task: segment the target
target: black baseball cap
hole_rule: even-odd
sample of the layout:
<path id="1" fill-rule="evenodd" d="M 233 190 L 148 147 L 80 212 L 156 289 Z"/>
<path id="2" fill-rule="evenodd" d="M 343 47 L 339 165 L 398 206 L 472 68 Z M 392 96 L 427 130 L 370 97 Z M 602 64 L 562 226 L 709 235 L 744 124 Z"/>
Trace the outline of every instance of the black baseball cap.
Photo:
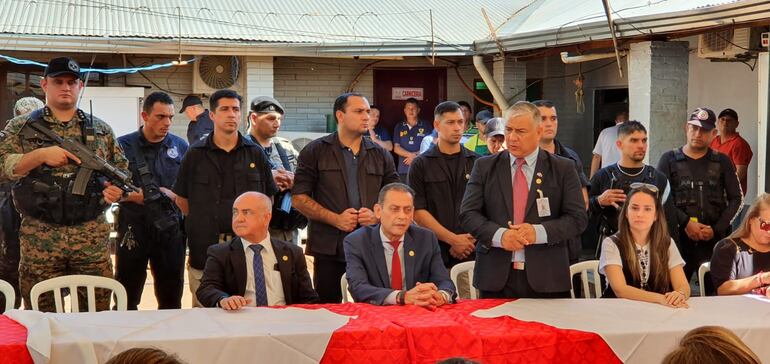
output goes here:
<path id="1" fill-rule="evenodd" d="M 265 96 L 258 96 L 251 101 L 250 108 L 251 111 L 257 113 L 261 113 L 276 112 L 282 115 L 284 114 L 284 110 L 282 106 L 278 101 L 271 97 Z"/>
<path id="2" fill-rule="evenodd" d="M 706 130 L 712 130 L 715 128 L 716 118 L 715 114 L 712 109 L 706 108 L 696 108 L 690 115 L 688 120 L 688 124 L 698 126 Z"/>
<path id="3" fill-rule="evenodd" d="M 482 110 L 477 113 L 475 118 L 477 122 L 481 122 L 482 124 L 486 124 L 488 120 L 494 117 L 494 116 L 490 110 Z"/>
<path id="4" fill-rule="evenodd" d="M 726 108 L 719 113 L 718 118 L 722 118 L 724 116 L 728 116 L 734 119 L 734 120 L 738 120 L 738 115 L 736 111 L 730 108 Z"/>
<path id="5" fill-rule="evenodd" d="M 179 112 L 181 114 L 183 113 L 188 106 L 198 105 L 202 105 L 203 104 L 201 100 L 198 96 L 192 95 L 188 95 L 188 96 L 184 98 L 181 108 Z"/>
<path id="6" fill-rule="evenodd" d="M 78 62 L 71 58 L 67 57 L 57 57 L 59 58 L 54 58 L 49 61 L 45 69 L 43 76 L 46 77 L 56 77 L 65 74 L 69 74 L 73 75 L 77 78 L 80 78 L 80 66 Z"/>

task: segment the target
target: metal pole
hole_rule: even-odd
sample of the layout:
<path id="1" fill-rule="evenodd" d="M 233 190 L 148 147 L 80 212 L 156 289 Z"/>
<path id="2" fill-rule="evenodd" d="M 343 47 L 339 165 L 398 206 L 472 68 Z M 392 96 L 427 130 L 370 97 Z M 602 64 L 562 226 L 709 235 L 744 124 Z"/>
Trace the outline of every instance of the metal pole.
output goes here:
<path id="1" fill-rule="evenodd" d="M 765 155 L 758 158 L 760 161 L 763 156 L 765 160 L 765 175 L 763 176 L 765 183 L 764 187 L 764 191 L 766 192 L 770 191 L 770 178 L 768 178 L 768 173 L 770 173 L 770 159 L 767 158 L 768 144 L 767 144 L 770 139 L 770 43 L 767 50 L 768 52 L 768 62 L 766 66 L 768 67 L 768 76 L 767 82 L 765 86 L 768 89 L 766 90 L 767 96 L 765 128 L 766 135 L 764 139 L 765 141 Z M 762 192 L 763 191 L 758 191 L 758 194 Z"/>

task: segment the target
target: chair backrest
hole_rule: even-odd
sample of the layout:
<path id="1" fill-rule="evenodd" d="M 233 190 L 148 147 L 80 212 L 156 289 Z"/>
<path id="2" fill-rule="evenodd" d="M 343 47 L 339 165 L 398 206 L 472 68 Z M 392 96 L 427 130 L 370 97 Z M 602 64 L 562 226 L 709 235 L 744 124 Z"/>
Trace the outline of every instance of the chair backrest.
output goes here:
<path id="1" fill-rule="evenodd" d="M 576 274 L 580 273 L 581 276 L 582 288 L 585 298 L 591 298 L 588 273 L 592 272 L 595 298 L 601 298 L 601 283 L 599 273 L 599 260 L 589 260 L 573 264 L 570 267 L 570 282 L 572 282 L 572 277 Z M 574 287 L 570 288 L 571 297 L 575 299 Z"/>
<path id="2" fill-rule="evenodd" d="M 96 312 L 95 293 L 95 288 L 99 288 L 110 289 L 115 296 L 118 311 L 123 311 L 127 310 L 127 293 L 122 284 L 113 279 L 99 276 L 81 275 L 67 275 L 46 280 L 38 283 L 32 287 L 30 294 L 30 298 L 33 310 L 39 310 L 38 300 L 40 295 L 53 290 L 56 312 L 60 313 L 64 312 L 61 293 L 62 288 L 69 288 L 71 300 L 71 312 L 79 312 L 79 299 L 77 293 L 77 287 L 86 287 L 88 303 L 88 312 Z"/>
<path id="3" fill-rule="evenodd" d="M 705 274 L 710 271 L 710 262 L 706 262 L 702 263 L 698 270 L 699 288 L 700 292 L 700 296 L 704 297 L 706 296 L 705 287 Z"/>
<path id="4" fill-rule="evenodd" d="M 354 301 L 348 289 L 348 282 L 346 277 L 346 273 L 344 273 L 341 277 L 340 281 L 340 285 L 342 294 L 342 303 L 345 303 L 354 302 Z"/>
<path id="5" fill-rule="evenodd" d="M 473 278 L 475 263 L 475 261 L 469 261 L 460 263 L 452 267 L 450 271 L 450 277 L 456 288 L 459 295 L 460 290 L 459 281 L 459 275 L 464 272 L 467 272 L 468 276 L 468 282 L 470 294 L 470 298 L 475 299 L 479 297 L 477 291 L 473 285 Z"/>
<path id="6" fill-rule="evenodd" d="M 5 301 L 5 307 L 4 311 L 12 310 L 15 302 L 15 292 L 13 286 L 9 283 L 3 280 L 0 280 L 0 294 L 4 295 Z"/>

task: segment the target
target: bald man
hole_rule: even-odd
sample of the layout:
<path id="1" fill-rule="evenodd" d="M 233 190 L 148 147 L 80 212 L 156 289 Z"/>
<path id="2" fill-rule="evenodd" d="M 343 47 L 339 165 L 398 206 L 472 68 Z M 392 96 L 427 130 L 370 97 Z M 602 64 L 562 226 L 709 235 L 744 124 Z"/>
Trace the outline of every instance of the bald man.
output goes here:
<path id="1" fill-rule="evenodd" d="M 233 202 L 232 228 L 237 237 L 226 243 L 210 246 L 200 286 L 196 293 L 198 299 L 204 307 L 218 307 L 228 310 L 237 310 L 245 306 L 271 306 L 318 302 L 318 295 L 313 289 L 303 253 L 300 247 L 277 239 L 271 239 L 268 230 L 271 217 L 272 205 L 270 198 L 259 192 L 245 192 Z"/>

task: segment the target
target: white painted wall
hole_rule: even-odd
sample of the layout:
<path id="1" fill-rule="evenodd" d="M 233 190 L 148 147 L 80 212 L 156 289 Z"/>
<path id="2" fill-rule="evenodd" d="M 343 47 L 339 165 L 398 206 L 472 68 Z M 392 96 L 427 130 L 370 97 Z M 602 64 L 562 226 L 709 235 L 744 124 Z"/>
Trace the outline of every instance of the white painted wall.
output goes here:
<path id="1" fill-rule="evenodd" d="M 91 112 L 97 117 L 105 121 L 113 130 L 116 137 L 136 131 L 141 122 L 140 111 L 141 113 L 141 99 L 145 96 L 143 87 L 86 87 L 83 91 L 83 95 L 80 102 L 79 108 L 86 112 Z M 93 106 L 93 110 L 91 111 L 91 105 Z"/>
<path id="2" fill-rule="evenodd" d="M 696 52 L 690 52 L 690 59 L 688 105 L 688 110 L 693 110 L 698 107 L 707 107 L 713 109 L 716 114 L 728 107 L 733 109 L 738 113 L 740 123 L 737 131 L 751 146 L 754 156 L 749 166 L 748 175 L 748 189 L 745 203 L 750 203 L 757 196 L 757 173 L 759 149 L 758 150 L 759 110 L 757 105 L 759 72 L 756 67 L 753 72 L 745 64 L 733 62 L 712 62 L 697 57 Z M 690 49 L 697 48 L 697 37 L 690 38 Z"/>

